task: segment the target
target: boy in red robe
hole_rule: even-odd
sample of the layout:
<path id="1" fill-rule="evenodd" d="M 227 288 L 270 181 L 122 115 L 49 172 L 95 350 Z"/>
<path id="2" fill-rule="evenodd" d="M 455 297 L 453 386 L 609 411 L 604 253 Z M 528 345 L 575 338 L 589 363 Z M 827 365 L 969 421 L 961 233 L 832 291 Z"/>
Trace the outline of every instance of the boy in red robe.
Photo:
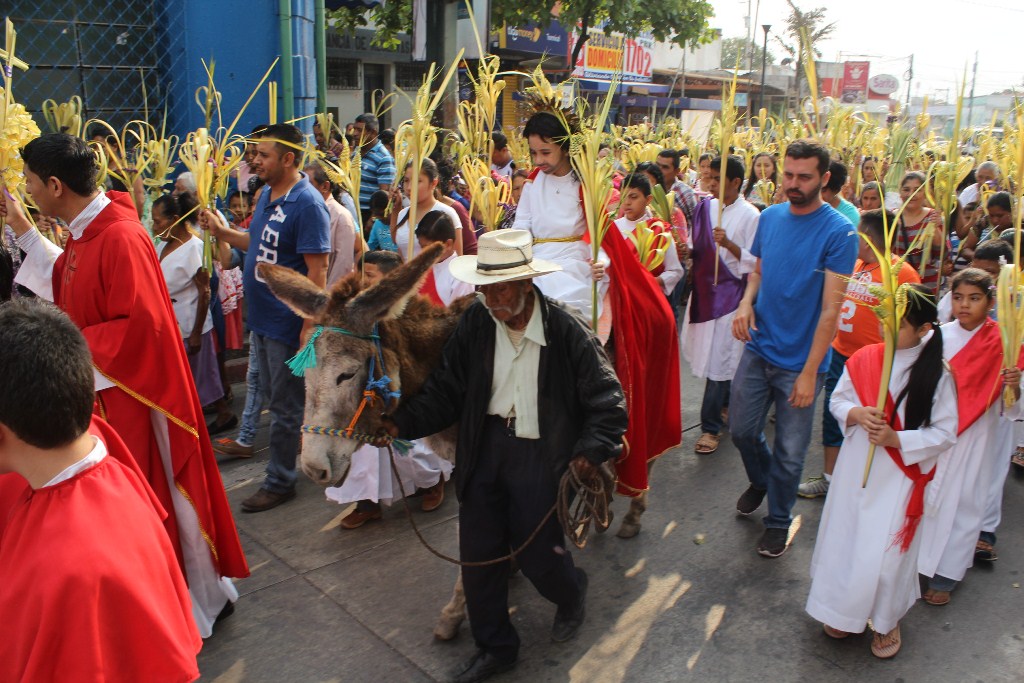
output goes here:
<path id="1" fill-rule="evenodd" d="M 0 556 L 0 681 L 110 680 L 178 683 L 198 679 L 197 655 L 202 643 L 192 618 L 188 590 L 161 521 L 163 512 L 152 491 L 130 465 L 134 461 L 117 435 L 100 419 L 90 420 L 94 398 L 92 368 L 87 344 L 72 322 L 52 306 L 33 300 L 22 300 L 0 307 L 0 377 L 0 460 L 0 509 L 4 510 Z"/>
<path id="2" fill-rule="evenodd" d="M 17 281 L 41 297 L 54 301 L 82 331 L 93 358 L 97 413 L 110 423 L 135 458 L 139 468 L 167 514 L 164 525 L 192 594 L 196 621 L 203 637 L 211 635 L 214 620 L 223 612 L 229 613 L 238 593 L 225 577 L 246 577 L 249 573 L 217 466 L 167 290 L 150 237 L 139 222 L 128 194 L 116 192 L 102 193 L 97 186 L 97 164 L 94 154 L 82 140 L 63 134 L 49 134 L 32 141 L 23 149 L 26 189 L 43 213 L 63 219 L 72 233 L 63 252 L 40 235 L 26 219 L 21 204 L 10 196 L 0 197 L 0 216 L 5 216 L 26 256 Z"/>

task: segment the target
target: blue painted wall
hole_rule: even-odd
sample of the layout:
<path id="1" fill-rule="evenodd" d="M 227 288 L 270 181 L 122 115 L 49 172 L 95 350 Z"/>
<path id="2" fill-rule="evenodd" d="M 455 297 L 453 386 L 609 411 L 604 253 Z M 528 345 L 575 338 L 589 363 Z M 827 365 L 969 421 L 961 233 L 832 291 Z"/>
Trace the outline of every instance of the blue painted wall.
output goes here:
<path id="1" fill-rule="evenodd" d="M 182 11 L 171 14 L 182 17 L 183 26 L 166 26 L 163 38 L 169 56 L 184 54 L 185 60 L 175 59 L 180 75 L 168 86 L 168 95 L 172 102 L 187 104 L 169 107 L 174 114 L 169 124 L 169 129 L 182 136 L 204 124 L 203 112 L 194 101 L 196 89 L 206 84 L 206 77 L 200 60 L 215 61 L 215 84 L 222 94 L 221 109 L 226 127 L 241 108 L 273 60 L 280 55 L 278 0 L 235 0 L 224 2 L 217 0 L 164 0 Z M 292 0 L 292 26 L 295 117 L 314 114 L 316 101 L 313 0 Z M 268 92 L 265 84 L 246 111 L 235 131 L 246 135 L 254 126 L 268 122 Z M 281 69 L 279 64 L 269 78 L 281 84 Z M 312 120 L 305 120 L 296 125 L 311 133 Z M 279 118 L 283 116 L 283 104 L 278 101 Z"/>

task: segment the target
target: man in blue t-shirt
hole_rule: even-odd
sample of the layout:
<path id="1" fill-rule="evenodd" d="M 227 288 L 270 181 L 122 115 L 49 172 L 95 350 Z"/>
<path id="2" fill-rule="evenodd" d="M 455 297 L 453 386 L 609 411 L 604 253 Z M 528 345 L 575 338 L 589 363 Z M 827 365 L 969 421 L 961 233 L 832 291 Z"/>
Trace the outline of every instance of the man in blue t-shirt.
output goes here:
<path id="1" fill-rule="evenodd" d="M 304 408 L 304 379 L 293 375 L 284 361 L 296 354 L 311 326 L 276 298 L 256 272 L 257 263 L 276 263 L 304 274 L 317 286 L 325 289 L 330 249 L 330 218 L 322 196 L 299 170 L 304 136 L 297 127 L 286 124 L 267 126 L 257 146 L 252 168 L 267 185 L 255 207 L 249 232 L 231 229 L 216 212 L 204 211 L 199 221 L 219 239 L 247 252 L 244 268 L 244 290 L 261 383 L 270 413 L 270 458 L 262 488 L 242 502 L 243 511 L 256 512 L 270 509 L 295 497 L 296 466 Z"/>
<path id="2" fill-rule="evenodd" d="M 769 207 L 761 214 L 758 231 L 750 251 L 757 259 L 756 271 L 751 274 L 733 323 L 733 335 L 747 343 L 731 386 L 730 432 L 741 454 L 750 485 L 737 502 L 737 511 L 746 516 L 758 509 L 767 494 L 769 509 L 764 521 L 766 529 L 757 547 L 758 554 L 776 558 L 785 552 L 793 507 L 811 434 L 815 399 L 820 389 L 846 288 L 844 277 L 852 272 L 858 250 L 856 229 L 838 212 L 822 201 L 821 191 L 829 179 L 830 154 L 824 146 L 814 141 L 800 140 L 788 145 L 783 172 L 783 188 L 789 203 Z M 776 406 L 775 442 L 770 450 L 764 434 L 765 418 L 771 402 Z"/>

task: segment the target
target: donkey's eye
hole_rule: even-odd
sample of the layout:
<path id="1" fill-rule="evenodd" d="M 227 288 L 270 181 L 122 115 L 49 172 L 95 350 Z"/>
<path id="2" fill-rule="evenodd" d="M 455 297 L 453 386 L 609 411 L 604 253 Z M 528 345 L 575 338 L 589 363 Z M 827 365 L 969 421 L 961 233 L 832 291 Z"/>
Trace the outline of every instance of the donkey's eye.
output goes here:
<path id="1" fill-rule="evenodd" d="M 339 386 L 343 383 L 353 378 L 355 373 L 353 372 L 345 372 L 338 375 L 335 383 Z"/>

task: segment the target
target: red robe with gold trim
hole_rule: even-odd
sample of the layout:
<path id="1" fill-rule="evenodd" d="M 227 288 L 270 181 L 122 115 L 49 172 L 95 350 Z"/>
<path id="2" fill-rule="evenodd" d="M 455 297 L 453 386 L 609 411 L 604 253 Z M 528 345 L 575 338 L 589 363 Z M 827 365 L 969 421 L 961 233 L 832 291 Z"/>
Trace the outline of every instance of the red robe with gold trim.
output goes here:
<path id="1" fill-rule="evenodd" d="M 196 656 L 203 645 L 192 618 L 190 596 L 160 520 L 164 513 L 149 486 L 143 481 L 123 443 L 110 427 L 95 419 L 89 431 L 104 443 L 109 454 L 97 464 L 58 484 L 33 491 L 19 475 L 0 475 L 0 656 L 0 681 L 151 681 L 184 682 L 198 679 Z"/>
<path id="2" fill-rule="evenodd" d="M 53 268 L 53 300 L 77 324 L 86 339 L 97 370 L 116 385 L 97 393 L 97 411 L 110 423 L 127 446 L 167 514 L 165 524 L 181 568 L 185 568 L 171 494 L 151 420 L 151 408 L 167 417 L 174 483 L 194 508 L 220 576 L 247 577 L 249 572 L 218 469 L 176 320 L 154 248 L 126 192 L 108 192 L 111 203 L 90 223 L 79 240 L 71 238 Z"/>
<path id="3" fill-rule="evenodd" d="M 681 442 L 681 406 L 679 354 L 674 315 L 657 281 L 639 261 L 636 250 L 614 225 L 607 232 L 602 245 L 611 262 L 609 296 L 612 313 L 612 330 L 614 342 L 614 365 L 626 398 L 629 417 L 622 457 L 616 463 L 619 494 L 635 497 L 648 489 L 648 463 Z"/>

